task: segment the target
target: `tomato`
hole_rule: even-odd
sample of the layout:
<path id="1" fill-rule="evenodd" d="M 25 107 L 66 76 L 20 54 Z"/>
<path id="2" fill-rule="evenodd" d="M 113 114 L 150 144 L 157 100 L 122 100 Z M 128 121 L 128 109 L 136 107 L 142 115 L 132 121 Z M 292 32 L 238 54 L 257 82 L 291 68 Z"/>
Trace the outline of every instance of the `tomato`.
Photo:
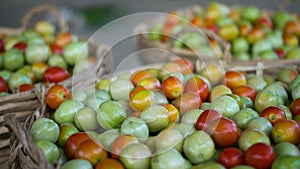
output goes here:
<path id="1" fill-rule="evenodd" d="M 231 89 L 244 85 L 246 85 L 246 79 L 245 75 L 244 75 L 241 73 L 237 71 L 227 71 L 224 76 L 223 81 L 224 85 L 225 85 Z"/>
<path id="2" fill-rule="evenodd" d="M 137 85 L 139 81 L 145 78 L 147 78 L 151 77 L 151 75 L 148 71 L 144 70 L 139 70 L 135 72 L 131 75 L 130 80 L 134 85 L 135 86 Z"/>
<path id="3" fill-rule="evenodd" d="M 166 104 L 162 104 L 162 106 L 166 108 L 168 110 L 169 114 L 169 122 L 178 122 L 179 118 L 179 110 L 172 104 L 168 104 L 168 103 Z"/>
<path id="4" fill-rule="evenodd" d="M 53 143 L 49 141 L 45 140 L 38 140 L 40 141 L 36 141 L 36 145 L 40 148 L 47 161 L 52 164 L 58 163 L 57 162 L 58 160 L 60 155 L 59 152 L 58 147 Z"/>
<path id="5" fill-rule="evenodd" d="M 259 18 L 255 21 L 254 26 L 255 27 L 268 27 L 269 29 L 273 29 L 271 28 L 273 27 L 271 19 L 268 17 L 263 17 Z"/>
<path id="6" fill-rule="evenodd" d="M 174 99 L 180 97 L 184 90 L 184 86 L 183 82 L 178 79 L 177 77 L 173 76 L 169 76 L 169 77 L 163 80 L 162 83 L 161 88 L 165 94 L 168 99 Z"/>
<path id="7" fill-rule="evenodd" d="M 73 134 L 79 132 L 77 128 L 71 123 L 69 124 L 68 123 L 60 125 L 59 130 L 59 134 L 57 142 L 57 145 L 61 147 L 64 147 L 69 137 Z"/>
<path id="8" fill-rule="evenodd" d="M 59 127 L 52 119 L 44 118 L 40 118 L 36 120 L 35 120 L 31 127 L 30 132 L 30 134 L 34 141 L 45 140 L 54 143 L 56 142 L 59 136 Z"/>
<path id="9" fill-rule="evenodd" d="M 176 99 L 172 101 L 172 103 L 179 111 L 181 116 L 183 115 L 190 110 L 195 109 L 199 109 L 201 107 L 202 103 L 200 96 L 198 94 L 190 92 L 184 92 L 181 96 Z"/>
<path id="10" fill-rule="evenodd" d="M 218 119 L 222 117 L 222 114 L 219 112 L 215 110 L 211 110 L 213 109 L 209 110 L 205 110 L 199 117 L 196 123 L 196 126 L 195 126 L 197 130 L 207 130 L 207 126 L 213 121 L 216 119 Z"/>
<path id="11" fill-rule="evenodd" d="M 127 135 L 123 134 L 121 135 L 120 135 L 115 139 L 111 145 L 111 150 L 110 148 L 111 156 L 111 157 L 115 159 L 119 159 L 119 156 L 122 150 L 127 146 L 134 143 L 138 143 L 139 142 L 138 139 L 131 135 Z"/>
<path id="12" fill-rule="evenodd" d="M 31 84 L 22 84 L 21 86 L 20 84 L 18 91 L 21 92 L 32 90 L 34 89 L 34 86 Z"/>
<path id="13" fill-rule="evenodd" d="M 49 66 L 45 63 L 39 62 L 40 63 L 36 63 L 32 64 L 32 70 L 34 74 L 38 81 L 42 80 L 43 78 L 44 73 L 45 71 L 48 67 Z"/>
<path id="14" fill-rule="evenodd" d="M 78 147 L 75 152 L 75 158 L 78 159 L 84 159 L 88 161 L 93 165 L 95 166 L 98 162 L 104 160 L 106 157 L 107 159 L 107 153 L 102 145 L 98 142 L 92 139 L 87 139 L 80 143 Z"/>
<path id="15" fill-rule="evenodd" d="M 161 87 L 160 81 L 157 78 L 153 77 L 147 77 L 149 78 L 145 78 L 139 81 L 137 85 L 138 86 L 142 86 L 147 89 L 149 90 L 153 90 L 158 89 Z"/>
<path id="16" fill-rule="evenodd" d="M 293 20 L 289 20 L 291 21 L 288 21 L 285 25 L 283 29 L 283 32 L 289 34 L 293 34 L 300 35 L 299 32 L 300 34 L 300 25 L 297 21 Z"/>
<path id="17" fill-rule="evenodd" d="M 296 121 L 288 119 L 284 119 L 275 123 L 272 130 L 272 137 L 275 143 L 281 142 L 284 141 L 289 142 L 293 144 L 299 144 L 300 140 L 300 127 L 298 123 Z"/>
<path id="18" fill-rule="evenodd" d="M 43 77 L 44 81 L 50 83 L 52 82 L 57 83 L 61 82 L 65 80 L 69 77 L 69 75 L 68 71 L 60 67 L 56 66 L 52 67 L 50 67 L 45 70 Z"/>
<path id="19" fill-rule="evenodd" d="M 194 16 L 190 21 L 190 23 L 197 27 L 202 27 L 204 23 L 202 22 L 204 22 L 202 18 L 198 16 Z"/>
<path id="20" fill-rule="evenodd" d="M 115 159 L 109 158 L 107 158 L 101 161 L 96 165 L 95 169 L 125 169 L 125 168 L 121 162 Z"/>
<path id="21" fill-rule="evenodd" d="M 254 144 L 247 149 L 245 153 L 245 160 L 246 164 L 254 167 L 257 169 L 270 169 L 273 162 L 275 159 L 275 152 L 271 146 L 265 143 L 260 142 Z"/>
<path id="22" fill-rule="evenodd" d="M 235 39 L 237 36 L 238 38 L 239 30 L 237 26 L 233 24 L 228 24 L 230 25 L 226 25 L 220 28 L 218 32 L 219 36 L 226 40 L 230 41 L 231 40 Z"/>
<path id="23" fill-rule="evenodd" d="M 207 100 L 209 93 L 209 87 L 207 83 L 199 77 L 195 76 L 193 77 L 192 77 L 186 82 L 185 89 L 186 92 L 192 92 L 196 93 L 200 96 L 201 100 L 202 101 L 203 101 Z"/>
<path id="24" fill-rule="evenodd" d="M 265 33 L 266 32 L 262 29 L 264 28 L 258 28 L 256 27 L 254 28 L 248 33 L 246 37 L 247 41 L 251 44 L 253 44 L 258 41 L 262 39 L 264 37 Z"/>
<path id="25" fill-rule="evenodd" d="M 53 54 L 55 54 L 62 55 L 63 53 L 63 47 L 60 46 L 56 44 L 50 44 L 49 46 Z"/>
<path id="26" fill-rule="evenodd" d="M 57 109 L 62 102 L 71 98 L 71 95 L 69 89 L 62 85 L 57 85 L 57 84 L 53 86 L 47 91 L 46 97 L 46 101 L 47 105 L 53 109 Z"/>
<path id="27" fill-rule="evenodd" d="M 8 92 L 9 91 L 7 83 L 1 76 L 0 78 L 0 92 Z"/>
<path id="28" fill-rule="evenodd" d="M 220 154 L 217 161 L 223 165 L 227 168 L 231 168 L 236 166 L 239 165 L 243 165 L 244 163 L 244 157 L 243 153 L 240 149 L 233 147 L 229 147 L 224 149 L 223 149 Z"/>
<path id="29" fill-rule="evenodd" d="M 293 116 L 294 117 L 299 114 L 300 114 L 300 98 L 296 98 L 298 99 L 294 100 L 290 106 L 291 111 Z"/>
<path id="30" fill-rule="evenodd" d="M 264 117 L 270 121 L 273 126 L 274 126 L 274 124 L 278 121 L 282 119 L 286 119 L 286 115 L 285 113 L 280 107 L 276 106 L 270 106 L 263 110 L 260 114 L 261 117 Z"/>
<path id="31" fill-rule="evenodd" d="M 18 49 L 23 53 L 25 52 L 27 45 L 25 42 L 19 42 L 17 43 L 12 47 Z"/>
<path id="32" fill-rule="evenodd" d="M 209 124 L 208 125 L 208 132 L 211 134 L 212 138 L 218 147 L 225 147 L 233 145 L 238 140 L 239 136 L 239 132 L 237 127 L 235 123 L 230 119 L 225 117 L 221 117 L 214 120 Z"/>
<path id="33" fill-rule="evenodd" d="M 275 49 L 274 52 L 278 55 L 279 59 L 280 57 L 281 59 L 285 57 L 286 53 L 283 49 Z"/>
<path id="34" fill-rule="evenodd" d="M 74 159 L 75 157 L 75 152 L 78 148 L 81 143 L 86 140 L 91 139 L 91 136 L 88 134 L 84 132 L 77 132 L 79 133 L 75 133 L 70 136 L 67 141 L 64 148 L 66 154 L 69 159 Z"/>
<path id="35" fill-rule="evenodd" d="M 10 71 L 14 71 L 24 66 L 25 60 L 23 54 L 20 50 L 16 49 L 10 49 L 5 52 L 2 57 L 2 66 L 6 69 Z"/>
<path id="36" fill-rule="evenodd" d="M 256 91 L 251 86 L 247 85 L 243 85 L 236 87 L 232 89 L 233 94 L 235 94 L 239 96 L 243 96 L 248 97 L 253 101 L 255 101 L 256 93 Z"/>
<path id="37" fill-rule="evenodd" d="M 192 61 L 184 58 L 180 58 L 178 59 L 177 59 L 174 61 L 173 62 L 179 65 L 181 70 L 179 71 L 183 74 L 190 74 L 194 72 L 194 66 Z"/>
<path id="38" fill-rule="evenodd" d="M 68 44 L 72 42 L 73 40 L 73 35 L 69 32 L 64 32 L 62 33 L 61 33 L 57 35 L 54 43 L 59 46 L 64 47 Z"/>
<path id="39" fill-rule="evenodd" d="M 146 90 L 146 88 L 142 86 L 136 86 L 136 87 L 132 89 L 129 93 L 129 100 L 131 100 L 133 96 L 137 94 L 138 92 L 142 90 Z"/>
<path id="40" fill-rule="evenodd" d="M 149 90 L 141 90 L 131 97 L 130 102 L 130 104 L 135 110 L 142 111 L 146 108 L 153 104 L 154 104 L 155 100 L 155 96 L 153 92 Z"/>
<path id="41" fill-rule="evenodd" d="M 63 164 L 61 168 L 62 169 L 93 169 L 93 168 L 92 164 L 88 161 L 83 159 L 72 159 L 74 160 L 70 160 Z"/>

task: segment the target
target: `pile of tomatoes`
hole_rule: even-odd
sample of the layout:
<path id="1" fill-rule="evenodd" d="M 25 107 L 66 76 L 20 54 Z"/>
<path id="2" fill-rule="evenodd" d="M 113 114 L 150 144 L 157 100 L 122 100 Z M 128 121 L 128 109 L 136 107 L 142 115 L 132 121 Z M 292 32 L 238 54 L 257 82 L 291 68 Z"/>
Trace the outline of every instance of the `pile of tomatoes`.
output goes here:
<path id="1" fill-rule="evenodd" d="M 46 83 L 58 83 L 69 78 L 72 73 L 75 64 L 87 59 L 89 55 L 88 47 L 84 41 L 78 40 L 78 38 L 69 32 L 57 32 L 55 25 L 47 21 L 37 21 L 33 29 L 29 28 L 18 34 L 4 34 L 0 36 L 0 95 L 4 96 L 10 93 L 20 92 L 32 89 L 34 84 L 39 82 Z"/>
<path id="2" fill-rule="evenodd" d="M 250 73 L 234 71 L 224 71 L 219 65 L 210 64 L 196 73 L 192 62 L 186 59 L 177 59 L 158 68 L 154 67 L 119 74 L 111 79 L 102 79 L 94 87 L 85 91 L 75 90 L 71 92 L 63 86 L 55 85 L 48 92 L 46 98 L 47 103 L 54 111 L 50 118 L 40 118 L 33 123 L 30 132 L 33 139 L 44 154 L 49 163 L 56 165 L 61 165 L 61 169 L 74 169 L 78 168 L 99 169 L 112 167 L 119 168 L 216 168 L 221 169 L 228 168 L 241 169 L 250 168 L 263 169 L 300 168 L 300 76 L 295 69 L 289 67 L 281 68 L 277 76 L 269 76 L 259 77 Z"/>
<path id="3" fill-rule="evenodd" d="M 168 15 L 163 23 L 159 23 L 150 29 L 150 38 L 155 41 L 160 41 L 163 43 L 172 43 L 169 37 L 173 37 L 186 27 L 194 26 L 212 31 L 231 44 L 231 52 L 234 58 L 238 60 L 248 60 L 256 58 L 261 59 L 299 59 L 300 53 L 299 43 L 300 29 L 299 17 L 295 14 L 291 14 L 285 11 L 273 11 L 272 14 L 253 6 L 248 6 L 244 7 L 236 6 L 230 7 L 224 4 L 216 2 L 212 2 L 202 10 L 194 12 L 191 16 L 189 16 L 190 12 L 186 14 L 179 12 L 172 12 Z M 205 39 L 201 33 L 195 33 L 185 32 L 179 36 L 177 42 L 176 40 L 173 47 L 197 50 L 205 54 L 213 52 L 203 45 L 203 39 Z M 219 50 L 219 45 L 212 40 L 212 48 Z"/>

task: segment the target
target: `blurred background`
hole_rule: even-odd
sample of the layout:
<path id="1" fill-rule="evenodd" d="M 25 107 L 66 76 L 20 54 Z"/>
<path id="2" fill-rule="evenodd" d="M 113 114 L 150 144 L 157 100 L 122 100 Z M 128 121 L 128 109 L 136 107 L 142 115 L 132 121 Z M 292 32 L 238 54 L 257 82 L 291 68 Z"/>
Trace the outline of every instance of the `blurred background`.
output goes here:
<path id="1" fill-rule="evenodd" d="M 201 6 L 206 6 L 213 1 L 207 0 L 150 0 L 146 1 L 138 0 L 63 0 L 53 0 L 49 1 L 43 0 L 0 0 L 0 20 L 1 26 L 10 27 L 20 27 L 22 18 L 29 10 L 38 5 L 43 4 L 51 4 L 56 6 L 59 8 L 70 27 L 70 31 L 75 34 L 85 37 L 90 37 L 99 29 L 108 23 L 119 18 L 132 14 L 144 12 L 163 12 L 165 13 L 180 8 L 188 7 L 194 4 L 197 4 Z M 114 64 L 117 65 L 122 62 L 125 57 L 134 51 L 134 45 L 131 38 L 128 38 L 120 42 L 116 43 L 121 36 L 132 33 L 133 28 L 139 23 L 144 21 L 148 15 L 142 15 L 139 17 L 132 17 L 124 22 L 117 23 L 108 29 L 103 29 L 101 35 L 96 35 L 96 40 L 103 42 L 110 45 L 114 45 L 113 50 L 114 60 Z M 254 5 L 260 8 L 274 10 L 278 10 L 278 5 L 284 3 L 284 0 L 224 0 L 220 1 L 215 1 L 224 3 L 228 5 L 241 5 L 245 6 L 250 5 Z M 285 7 L 285 10 L 292 12 L 299 13 L 299 9 L 300 1 L 296 0 L 293 0 L 289 5 Z M 136 64 L 141 64 L 138 58 L 133 60 Z"/>

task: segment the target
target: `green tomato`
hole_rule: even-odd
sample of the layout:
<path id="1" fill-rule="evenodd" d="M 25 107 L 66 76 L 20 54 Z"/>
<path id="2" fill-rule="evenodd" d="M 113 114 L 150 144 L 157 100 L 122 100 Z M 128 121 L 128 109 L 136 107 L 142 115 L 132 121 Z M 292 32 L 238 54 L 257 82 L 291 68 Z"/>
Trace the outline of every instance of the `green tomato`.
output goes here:
<path id="1" fill-rule="evenodd" d="M 144 109 L 140 117 L 140 118 L 144 120 L 148 126 L 150 132 L 156 132 L 161 130 L 167 127 L 169 123 L 169 118 L 168 120 L 169 113 L 167 109 L 162 106 L 158 105 L 152 105 L 145 109 Z"/>
<path id="2" fill-rule="evenodd" d="M 51 53 L 51 51 L 48 45 L 44 44 L 29 44 L 26 49 L 25 51 L 25 55 L 26 61 L 27 63 L 32 64 L 38 62 L 47 62 L 48 59 Z"/>
<path id="3" fill-rule="evenodd" d="M 139 118 L 133 117 L 129 117 L 124 120 L 121 126 L 120 131 L 121 134 L 126 134 L 135 136 L 139 141 L 143 143 L 144 142 L 148 139 L 149 135 L 149 130 L 147 125 L 144 120 L 143 120 Z"/>
<path id="4" fill-rule="evenodd" d="M 116 128 L 120 126 L 122 122 L 126 119 L 126 113 L 122 106 L 117 102 L 115 101 L 106 101 L 101 104 L 100 105 L 97 111 L 97 119 L 98 123 L 102 128 L 107 129 Z"/>
<path id="5" fill-rule="evenodd" d="M 93 169 L 93 165 L 88 161 L 83 159 L 75 159 L 71 160 L 67 162 L 63 165 L 62 165 L 61 169 Z"/>
<path id="6" fill-rule="evenodd" d="M 267 90 L 263 90 L 259 92 L 258 93 L 256 97 L 254 102 L 255 110 L 260 113 L 261 112 L 266 108 L 270 106 L 278 106 L 280 103 L 280 97 L 275 93 L 270 92 L 272 91 Z"/>
<path id="7" fill-rule="evenodd" d="M 34 122 L 31 128 L 30 133 L 34 141 L 45 140 L 55 143 L 57 140 L 60 132 L 59 127 L 52 119 L 42 118 L 40 118 L 35 121 Z"/>
<path id="8" fill-rule="evenodd" d="M 299 157 L 300 159 L 300 152 L 298 148 L 293 144 L 288 142 L 281 142 L 279 143 L 274 146 L 274 150 L 276 154 L 276 158 L 279 158 L 283 156 L 292 156 Z"/>
<path id="9" fill-rule="evenodd" d="M 258 130 L 263 132 L 268 136 L 270 137 L 272 132 L 272 127 L 273 129 L 271 122 L 267 119 L 263 117 L 256 117 L 252 118 L 252 119 L 247 122 L 249 123 L 247 123 L 245 128 L 248 129 Z"/>
<path id="10" fill-rule="evenodd" d="M 232 51 L 235 55 L 239 53 L 244 53 L 248 52 L 249 48 L 249 44 L 245 38 L 241 37 L 234 39 L 232 43 Z"/>
<path id="11" fill-rule="evenodd" d="M 35 26 L 35 31 L 36 31 L 41 34 L 43 35 L 48 34 L 54 34 L 55 32 L 55 25 L 52 23 L 48 21 L 43 20 L 43 21 L 36 22 L 38 23 Z"/>
<path id="12" fill-rule="evenodd" d="M 241 134 L 239 138 L 238 143 L 240 149 L 245 152 L 250 146 L 254 144 L 259 142 L 263 142 L 269 145 L 270 145 L 270 140 L 268 136 L 263 132 L 259 130 L 249 129 L 245 129 Z"/>
<path id="13" fill-rule="evenodd" d="M 89 49 L 87 43 L 83 42 L 70 42 L 64 49 L 63 56 L 66 61 L 69 65 L 74 66 L 77 62 L 88 59 L 89 54 Z"/>
<path id="14" fill-rule="evenodd" d="M 67 100 L 62 103 L 61 104 L 56 110 L 54 113 L 54 117 L 55 121 L 59 124 L 66 123 L 72 123 L 74 122 L 74 118 L 77 111 L 84 107 L 83 103 L 80 102 L 73 99 L 69 99 L 71 100 Z"/>
<path id="15" fill-rule="evenodd" d="M 281 36 L 283 36 L 279 33 L 271 33 L 267 35 L 266 39 L 271 45 L 273 49 L 275 49 L 279 48 L 283 46 L 283 40 Z"/>
<path id="16" fill-rule="evenodd" d="M 205 162 L 198 165 L 192 167 L 192 169 L 225 169 L 225 167 L 219 163 L 218 162 L 210 161 L 209 162 Z"/>
<path id="17" fill-rule="evenodd" d="M 124 80 L 119 79 L 112 81 L 110 91 L 111 95 L 114 100 L 127 99 L 128 101 L 129 97 L 129 93 L 134 87 L 130 80 Z"/>
<path id="18" fill-rule="evenodd" d="M 283 105 L 279 105 L 280 108 L 285 112 L 286 118 L 287 119 L 292 119 L 292 115 L 291 111 L 287 106 Z"/>
<path id="19" fill-rule="evenodd" d="M 100 142 L 108 152 L 111 148 L 111 146 L 113 142 L 120 134 L 118 130 L 114 129 L 109 129 L 111 130 L 108 130 L 102 133 L 97 136 L 96 135 L 96 140 Z"/>
<path id="20" fill-rule="evenodd" d="M 82 131 L 91 131 L 97 129 L 99 127 L 97 121 L 97 114 L 95 110 L 89 107 L 84 107 L 82 108 L 76 112 L 74 119 L 76 125 L 78 129 L 80 129 Z"/>
<path id="21" fill-rule="evenodd" d="M 211 102 L 210 110 L 211 109 L 218 110 L 216 111 L 222 112 L 223 116 L 229 118 L 230 118 L 236 113 L 240 110 L 240 108 L 237 102 L 231 97 L 227 95 L 224 95 L 220 96 Z"/>
<path id="22" fill-rule="evenodd" d="M 72 97 L 73 99 L 83 103 L 85 103 L 88 98 L 87 94 L 83 91 L 81 90 L 73 90 L 72 93 Z"/>
<path id="23" fill-rule="evenodd" d="M 254 89 L 255 89 L 256 92 L 258 92 L 264 89 L 264 88 L 267 84 L 265 80 L 263 78 L 256 76 L 252 76 L 250 77 L 249 77 L 245 80 L 247 81 L 247 85 L 248 85 Z"/>
<path id="24" fill-rule="evenodd" d="M 149 36 L 151 40 L 155 41 L 159 41 L 161 38 L 161 33 L 163 26 L 163 25 L 164 24 L 160 23 L 155 25 L 149 30 Z"/>
<path id="25" fill-rule="evenodd" d="M 217 28 L 218 27 L 222 27 L 228 25 L 233 24 L 233 21 L 228 17 L 222 17 L 220 18 L 216 21 Z"/>
<path id="26" fill-rule="evenodd" d="M 278 55 L 272 50 L 266 50 L 268 51 L 264 51 L 259 54 L 259 57 L 262 59 L 269 60 L 273 60 L 278 59 Z"/>
<path id="27" fill-rule="evenodd" d="M 181 122 L 184 123 L 188 124 L 195 125 L 196 122 L 199 116 L 202 114 L 203 110 L 197 109 L 193 109 L 183 114 Z"/>
<path id="28" fill-rule="evenodd" d="M 87 99 L 86 103 L 87 107 L 89 107 L 96 111 L 97 111 L 99 106 L 104 102 L 106 101 L 105 99 L 96 97 L 89 97 L 91 98 Z"/>
<path id="29" fill-rule="evenodd" d="M 240 109 L 249 108 L 253 109 L 254 107 L 253 101 L 248 97 L 242 96 L 240 98 Z"/>
<path id="30" fill-rule="evenodd" d="M 65 146 L 65 144 L 70 136 L 75 133 L 79 132 L 79 130 L 72 124 L 62 124 L 61 126 L 60 124 L 59 130 L 59 134 L 58 138 L 57 143 L 58 146 L 63 147 Z"/>
<path id="31" fill-rule="evenodd" d="M 254 110 L 249 108 L 244 108 L 246 109 L 243 109 L 239 111 L 233 115 L 232 119 L 240 129 L 245 129 L 247 123 L 252 119 L 259 116 L 259 114 L 255 111 Z"/>
<path id="32" fill-rule="evenodd" d="M 205 161 L 209 160 L 213 157 L 215 149 L 215 145 L 212 139 L 208 134 L 203 131 L 199 130 L 197 130 L 192 134 L 187 137 L 186 138 L 183 145 L 183 150 L 186 157 L 194 164 L 199 164 Z"/>
<path id="33" fill-rule="evenodd" d="M 242 14 L 242 18 L 243 18 L 252 22 L 256 20 L 260 17 L 261 13 L 260 15 L 260 11 L 257 7 L 253 6 L 250 6 L 246 7 L 244 10 L 243 8 Z"/>
<path id="34" fill-rule="evenodd" d="M 281 97 L 284 101 L 285 102 L 289 101 L 288 100 L 288 94 L 284 87 L 277 82 L 274 83 L 266 87 L 265 90 L 267 90 L 276 94 Z"/>
<path id="35" fill-rule="evenodd" d="M 49 67 L 56 66 L 62 67 L 62 68 L 67 70 L 68 66 L 66 62 L 62 56 L 56 54 L 51 56 L 50 57 L 48 61 L 48 65 L 51 66 Z"/>
<path id="36" fill-rule="evenodd" d="M 298 47 L 292 49 L 288 52 L 287 53 L 285 57 L 287 59 L 300 59 L 300 48 Z"/>
<path id="37" fill-rule="evenodd" d="M 254 57 L 259 56 L 259 54 L 265 51 L 267 51 L 272 50 L 272 46 L 271 43 L 266 40 L 262 39 L 264 40 L 260 40 L 254 43 L 251 49 L 252 54 Z"/>
<path id="38" fill-rule="evenodd" d="M 286 155 L 288 156 L 283 156 L 279 158 L 275 159 L 275 160 L 272 165 L 272 169 L 293 169 L 300 168 L 300 157 L 292 156 L 290 156 Z"/>
<path id="39" fill-rule="evenodd" d="M 63 148 L 60 147 L 58 148 L 59 152 L 59 158 L 57 163 L 60 165 L 62 165 L 68 161 L 68 160 Z"/>
<path id="40" fill-rule="evenodd" d="M 103 90 L 95 90 L 95 91 L 94 95 L 95 93 L 95 97 L 102 98 L 105 100 L 111 100 L 111 96 L 107 91 Z"/>
<path id="41" fill-rule="evenodd" d="M 5 51 L 7 51 L 13 48 L 14 45 L 21 41 L 20 37 L 18 36 L 16 36 L 12 35 L 14 36 L 9 36 L 4 39 L 5 42 L 4 47 Z"/>
<path id="42" fill-rule="evenodd" d="M 124 165 L 126 168 L 135 169 L 146 169 L 150 168 L 151 156 L 152 155 L 151 151 L 146 145 L 139 143 L 135 143 L 127 146 L 123 149 L 121 151 L 120 156 L 120 160 Z"/>
<path id="43" fill-rule="evenodd" d="M 172 127 L 172 129 L 178 130 L 181 134 L 183 137 L 184 138 L 185 138 L 190 135 L 196 130 L 194 126 L 194 125 L 182 122 L 181 123 L 177 124 L 179 123 L 175 123 Z"/>
<path id="44" fill-rule="evenodd" d="M 256 169 L 250 166 L 244 165 L 240 165 L 236 166 L 230 169 Z"/>
<path id="45" fill-rule="evenodd" d="M 30 78 L 30 77 L 25 74 L 21 72 L 15 72 L 17 73 L 13 73 L 10 77 L 8 81 L 8 85 L 11 91 L 13 91 L 21 85 L 24 84 L 32 84 L 32 82 Z"/>
<path id="46" fill-rule="evenodd" d="M 17 49 L 11 49 L 7 51 L 6 51 L 2 57 L 3 57 L 3 67 L 8 70 L 11 71 L 12 71 L 16 70 L 20 68 L 24 65 L 25 59 L 24 61 L 24 57 L 21 51 Z"/>
<path id="47" fill-rule="evenodd" d="M 278 11 L 280 12 L 275 13 L 272 18 L 274 24 L 276 28 L 281 29 L 283 29 L 284 25 L 293 18 L 291 16 L 288 12 L 282 11 Z"/>
<path id="48" fill-rule="evenodd" d="M 161 152 L 169 150 L 170 148 L 174 148 L 175 149 L 179 152 L 182 152 L 183 141 L 183 137 L 179 131 L 175 129 L 166 129 L 164 130 L 163 130 L 158 134 L 156 139 L 155 140 L 156 151 Z"/>
<path id="49" fill-rule="evenodd" d="M 12 72 L 8 70 L 0 70 L 0 77 L 1 77 L 7 82 L 12 74 Z"/>
<path id="50" fill-rule="evenodd" d="M 59 153 L 58 147 L 53 143 L 46 140 L 40 140 L 36 142 L 36 145 L 40 148 L 46 159 L 49 163 L 53 164 L 57 162 L 58 162 L 60 154 Z"/>
<path id="51" fill-rule="evenodd" d="M 171 169 L 169 168 L 176 169 L 183 169 L 185 166 L 185 160 L 182 156 L 177 150 L 173 149 L 169 149 L 169 150 L 164 152 L 158 153 L 157 154 L 157 155 L 152 157 L 151 160 L 151 167 L 157 169 Z"/>

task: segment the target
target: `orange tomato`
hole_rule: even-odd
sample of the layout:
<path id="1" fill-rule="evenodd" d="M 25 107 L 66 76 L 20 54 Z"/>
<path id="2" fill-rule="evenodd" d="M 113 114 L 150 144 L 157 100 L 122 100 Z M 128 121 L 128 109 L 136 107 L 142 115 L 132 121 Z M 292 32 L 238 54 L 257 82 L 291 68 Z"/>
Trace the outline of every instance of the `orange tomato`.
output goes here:
<path id="1" fill-rule="evenodd" d="M 225 74 L 224 78 L 223 76 L 223 83 L 228 87 L 231 89 L 232 89 L 239 86 L 246 85 L 246 77 L 241 73 L 237 71 L 227 71 Z"/>
<path id="2" fill-rule="evenodd" d="M 134 85 L 135 86 L 137 85 L 139 81 L 145 78 L 151 77 L 151 75 L 148 71 L 144 70 L 139 70 L 135 72 L 131 75 L 130 79 L 131 81 Z"/>
<path id="3" fill-rule="evenodd" d="M 185 89 L 186 92 L 192 92 L 197 93 L 200 97 L 202 101 L 204 101 L 208 98 L 209 94 L 209 87 L 207 83 L 199 77 L 195 76 L 191 78 L 186 82 Z"/>
<path id="4" fill-rule="evenodd" d="M 66 154 L 69 159 L 74 159 L 75 157 L 75 152 L 78 148 L 81 143 L 86 140 L 91 139 L 91 136 L 88 134 L 84 132 L 77 132 L 79 133 L 75 133 L 70 136 L 67 141 L 64 148 Z"/>
<path id="5" fill-rule="evenodd" d="M 152 91 L 148 90 L 143 90 L 139 91 L 134 95 L 131 97 L 130 102 L 131 107 L 136 110 L 141 111 L 142 111 L 147 107 L 153 104 L 154 104 L 155 100 L 155 95 Z"/>
<path id="6" fill-rule="evenodd" d="M 276 124 L 276 122 L 282 119 L 286 119 L 286 115 L 284 111 L 279 107 L 275 106 L 270 106 L 263 110 L 260 114 L 260 116 L 265 118 L 269 120 L 274 127 L 274 124 Z"/>
<path id="7" fill-rule="evenodd" d="M 115 159 L 119 159 L 119 156 L 122 150 L 127 146 L 134 143 L 138 143 L 139 142 L 138 139 L 133 136 L 129 135 L 126 135 L 122 134 L 124 135 L 119 135 L 113 142 L 111 146 L 110 153 L 111 151 L 111 157 Z"/>
<path id="8" fill-rule="evenodd" d="M 169 122 L 177 122 L 179 119 L 179 112 L 178 110 L 174 105 L 170 104 L 162 104 L 162 106 L 166 108 L 168 110 L 169 114 Z"/>
<path id="9" fill-rule="evenodd" d="M 242 96 L 248 97 L 253 101 L 254 101 L 256 96 L 256 91 L 250 86 L 246 85 L 243 85 L 236 87 L 232 89 L 233 94 L 235 94 L 241 97 Z"/>
<path id="10" fill-rule="evenodd" d="M 194 69 L 194 65 L 193 65 L 192 61 L 184 58 L 181 58 L 177 59 L 173 62 L 180 66 L 180 72 L 183 74 L 189 74 L 193 73 Z"/>
<path id="11" fill-rule="evenodd" d="M 152 90 L 159 89 L 161 86 L 160 82 L 157 78 L 153 77 L 147 77 L 149 78 L 145 78 L 141 80 L 137 83 L 137 86 L 142 86 L 148 90 Z"/>
<path id="12" fill-rule="evenodd" d="M 107 158 L 107 153 L 104 148 L 100 143 L 96 141 L 91 139 L 86 139 L 88 140 L 83 141 L 79 146 L 75 152 L 75 159 L 84 159 L 88 161 L 93 165 L 95 166 L 98 162 L 103 160 Z"/>
<path id="13" fill-rule="evenodd" d="M 121 162 L 117 160 L 111 158 L 107 158 L 101 161 L 96 165 L 95 169 L 125 169 L 125 168 Z"/>
<path id="14" fill-rule="evenodd" d="M 47 91 L 46 98 L 46 102 L 49 107 L 53 109 L 57 109 L 63 101 L 67 100 L 71 98 L 71 95 L 69 89 L 62 85 L 59 85 L 57 84 L 53 86 Z"/>
<path id="15" fill-rule="evenodd" d="M 284 119 L 275 123 L 272 130 L 272 137 L 275 143 L 282 142 L 284 141 L 289 142 L 293 144 L 299 144 L 300 142 L 300 127 L 298 123 L 296 121 L 288 119 Z"/>
<path id="16" fill-rule="evenodd" d="M 57 35 L 55 40 L 54 43 L 55 44 L 62 47 L 66 47 L 65 46 L 73 41 L 73 35 L 71 33 L 67 32 L 62 32 L 64 33 L 61 33 Z"/>
<path id="17" fill-rule="evenodd" d="M 184 86 L 183 82 L 178 79 L 177 77 L 173 76 L 169 76 L 168 78 L 164 79 L 162 83 L 161 88 L 165 94 L 168 99 L 173 99 L 178 98 L 182 94 L 184 90 Z"/>
<path id="18" fill-rule="evenodd" d="M 194 16 L 191 20 L 190 22 L 192 22 L 190 23 L 197 27 L 203 27 L 204 25 L 203 19 L 202 18 L 198 16 Z"/>

